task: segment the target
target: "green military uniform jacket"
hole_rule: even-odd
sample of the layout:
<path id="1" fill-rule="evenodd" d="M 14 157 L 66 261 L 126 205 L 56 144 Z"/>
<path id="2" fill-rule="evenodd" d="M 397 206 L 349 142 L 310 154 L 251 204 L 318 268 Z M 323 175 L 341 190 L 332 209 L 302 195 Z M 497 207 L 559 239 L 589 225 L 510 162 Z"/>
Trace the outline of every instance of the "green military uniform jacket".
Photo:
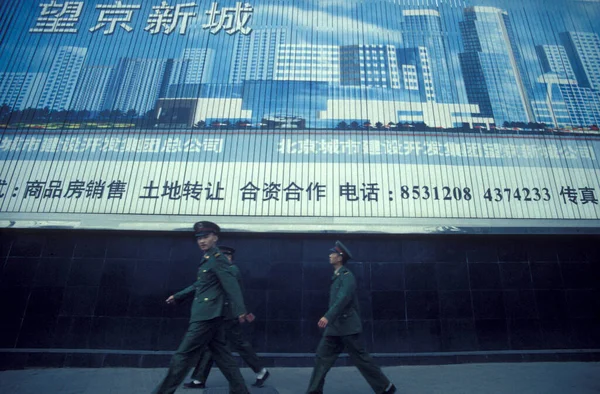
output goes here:
<path id="1" fill-rule="evenodd" d="M 191 308 L 191 313 L 190 322 L 194 322 L 210 320 L 225 314 L 225 304 L 226 300 L 230 300 L 231 306 L 231 313 L 235 316 L 239 316 L 246 313 L 242 293 L 235 274 L 227 258 L 220 252 L 218 248 L 214 247 L 205 252 L 199 266 L 196 282 L 190 286 L 174 295 L 175 300 L 179 301 L 192 296 L 194 297 Z"/>
<path id="2" fill-rule="evenodd" d="M 362 326 L 360 317 L 358 300 L 356 294 L 356 281 L 353 273 L 343 265 L 333 276 L 330 291 L 329 304 L 329 308 L 324 317 L 329 321 L 324 333 L 325 336 L 343 336 L 350 335 L 362 332 Z"/>
<path id="3" fill-rule="evenodd" d="M 232 304 L 228 297 L 227 299 L 226 297 L 223 316 L 227 319 L 237 319 L 239 315 L 233 314 Z M 243 298 L 244 289 L 241 276 L 241 273 L 238 267 L 234 264 L 230 262 L 230 269 L 235 277 L 241 290 Z"/>

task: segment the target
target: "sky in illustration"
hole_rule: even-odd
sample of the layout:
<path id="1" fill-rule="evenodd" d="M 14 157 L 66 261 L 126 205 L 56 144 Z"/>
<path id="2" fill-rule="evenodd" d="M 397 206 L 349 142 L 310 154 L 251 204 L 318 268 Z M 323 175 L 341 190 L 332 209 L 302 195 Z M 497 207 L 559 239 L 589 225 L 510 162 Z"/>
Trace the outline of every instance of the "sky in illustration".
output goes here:
<path id="1" fill-rule="evenodd" d="M 534 46 L 538 44 L 560 44 L 558 34 L 563 31 L 578 31 L 599 32 L 600 26 L 596 22 L 600 16 L 600 4 L 599 0 L 567 1 L 479 0 L 475 1 L 439 0 L 251 0 L 247 2 L 254 10 L 248 25 L 255 30 L 267 28 L 285 28 L 287 33 L 286 42 L 319 45 L 387 44 L 403 47 L 405 39 L 401 30 L 402 9 L 434 9 L 440 12 L 449 49 L 450 67 L 459 67 L 458 54 L 462 49 L 459 22 L 463 20 L 463 8 L 473 5 L 492 6 L 508 11 L 530 77 L 535 78 L 541 73 Z M 0 40 L 0 72 L 43 72 L 49 69 L 58 46 L 76 46 L 88 48 L 86 65 L 116 65 L 121 58 L 179 58 L 184 48 L 213 48 L 215 55 L 215 69 L 211 82 L 218 83 L 227 82 L 235 40 L 240 33 L 230 35 L 222 31 L 214 35 L 202 27 L 209 20 L 205 11 L 210 9 L 213 1 L 201 0 L 167 0 L 168 5 L 192 3 L 198 5 L 184 10 L 196 12 L 196 18 L 191 18 L 185 35 L 179 34 L 179 26 L 169 35 L 161 33 L 153 35 L 144 30 L 153 7 L 160 4 L 160 0 L 124 0 L 123 4 L 140 6 L 127 24 L 133 29 L 129 32 L 118 25 L 112 35 L 103 35 L 103 28 L 92 33 L 88 30 L 97 24 L 100 11 L 95 8 L 99 4 L 116 4 L 107 0 L 83 1 L 83 8 L 77 24 L 78 33 L 30 33 L 42 11 L 39 5 L 53 0 L 21 0 L 3 2 L 0 6 L 1 23 Z M 219 7 L 234 7 L 236 1 L 217 1 Z"/>

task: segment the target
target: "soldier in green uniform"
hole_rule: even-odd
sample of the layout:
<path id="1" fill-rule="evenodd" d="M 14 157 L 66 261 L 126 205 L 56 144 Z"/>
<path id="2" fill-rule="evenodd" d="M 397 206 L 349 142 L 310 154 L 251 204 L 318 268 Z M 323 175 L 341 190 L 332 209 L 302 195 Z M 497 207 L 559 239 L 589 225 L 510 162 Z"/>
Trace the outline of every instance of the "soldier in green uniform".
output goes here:
<path id="1" fill-rule="evenodd" d="M 227 312 L 225 316 L 225 333 L 230 349 L 238 353 L 245 362 L 257 375 L 256 380 L 253 386 L 262 387 L 270 374 L 263 364 L 250 343 L 243 338 L 242 329 L 240 322 L 231 309 L 231 303 L 227 300 L 225 304 Z M 185 388 L 204 388 L 212 366 L 214 361 L 210 351 L 205 351 L 202 355 L 197 365 L 192 374 L 192 381 L 184 384 Z M 235 249 L 231 247 L 222 245 L 218 247 L 222 253 L 227 257 L 231 264 L 231 269 L 234 273 L 242 290 L 243 290 L 242 278 L 239 269 L 233 262 L 234 259 Z M 255 318 L 252 313 L 247 313 L 246 318 L 247 322 L 252 322 Z"/>
<path id="2" fill-rule="evenodd" d="M 330 250 L 329 260 L 334 269 L 334 273 L 330 290 L 329 309 L 318 322 L 318 327 L 325 330 L 317 349 L 315 365 L 306 394 L 322 394 L 326 375 L 344 348 L 355 365 L 376 394 L 390 394 L 396 392 L 396 388 L 382 372 L 362 345 L 359 338 L 362 328 L 358 300 L 356 294 L 356 281 L 351 271 L 346 268 L 345 263 L 353 257 L 350 252 L 340 241 L 336 241 L 335 247 Z"/>
<path id="3" fill-rule="evenodd" d="M 233 313 L 242 323 L 245 319 L 246 313 L 242 293 L 233 271 L 229 262 L 215 246 L 220 232 L 219 226 L 214 223 L 206 221 L 194 223 L 194 232 L 197 244 L 204 254 L 199 266 L 196 280 L 192 285 L 168 298 L 165 302 L 172 304 L 189 297 L 193 297 L 189 327 L 178 349 L 172 358 L 167 375 L 155 390 L 153 394 L 170 394 L 174 393 L 189 371 L 206 349 L 210 351 L 215 362 L 228 381 L 230 394 L 248 394 L 248 390 L 234 358 L 227 348 L 224 330 L 225 301 L 229 300 Z"/>

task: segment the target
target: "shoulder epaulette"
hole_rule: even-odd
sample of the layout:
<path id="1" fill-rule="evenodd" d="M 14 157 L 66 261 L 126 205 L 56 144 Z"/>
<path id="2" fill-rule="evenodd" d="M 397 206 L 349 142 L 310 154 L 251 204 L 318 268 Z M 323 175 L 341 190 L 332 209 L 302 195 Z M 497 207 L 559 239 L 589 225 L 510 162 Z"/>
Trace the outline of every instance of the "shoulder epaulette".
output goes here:
<path id="1" fill-rule="evenodd" d="M 218 257 L 222 254 L 218 252 L 213 255 L 216 257 Z"/>

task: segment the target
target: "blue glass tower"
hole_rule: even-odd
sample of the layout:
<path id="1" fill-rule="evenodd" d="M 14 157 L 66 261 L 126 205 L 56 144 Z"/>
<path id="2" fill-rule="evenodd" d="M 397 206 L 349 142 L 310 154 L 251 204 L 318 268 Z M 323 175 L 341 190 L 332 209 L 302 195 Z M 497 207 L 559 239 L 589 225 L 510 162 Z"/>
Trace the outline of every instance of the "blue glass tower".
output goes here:
<path id="1" fill-rule="evenodd" d="M 583 32 L 562 32 L 559 35 L 573 66 L 579 85 L 583 87 L 600 90 L 600 38 L 597 33 Z"/>
<path id="2" fill-rule="evenodd" d="M 405 48 L 397 51 L 399 69 L 401 73 L 402 84 L 404 89 L 419 91 L 422 102 L 436 102 L 435 86 L 432 75 L 431 68 L 432 62 L 429 57 L 427 47 L 419 47 L 417 48 Z"/>
<path id="3" fill-rule="evenodd" d="M 537 81 L 533 86 L 531 98 L 531 104 L 535 116 L 536 122 L 545 124 L 554 127 L 560 127 L 569 126 L 572 124 L 568 102 L 566 102 L 561 88 L 562 84 L 570 82 L 571 80 L 561 78 L 558 74 L 548 73 L 540 76 Z"/>
<path id="4" fill-rule="evenodd" d="M 464 44 L 464 52 L 459 54 L 460 62 L 463 72 L 469 102 L 480 105 L 481 115 L 493 117 L 497 125 L 509 121 L 519 121 L 528 122 L 534 119 L 533 112 L 530 105 L 520 69 L 520 56 L 514 42 L 514 36 L 507 12 L 498 8 L 474 6 L 464 9 L 465 20 L 459 23 Z"/>
<path id="5" fill-rule="evenodd" d="M 437 10 L 427 9 L 412 9 L 403 11 L 402 34 L 403 32 L 403 44 L 404 48 L 426 48 L 429 70 L 424 70 L 426 74 L 430 74 L 432 80 L 434 95 L 429 95 L 429 101 L 435 101 L 443 103 L 455 103 L 459 101 L 455 81 L 460 75 L 451 75 L 450 68 L 447 59 L 450 53 L 446 40 L 446 36 L 442 28 L 440 14 Z"/>
<path id="6" fill-rule="evenodd" d="M 579 86 L 570 84 L 560 84 L 559 87 L 567 107 L 571 120 L 571 124 L 577 127 L 584 126 L 596 125 L 600 124 L 600 93 L 589 88 Z"/>
<path id="7" fill-rule="evenodd" d="M 537 54 L 542 66 L 543 73 L 552 73 L 557 75 L 562 78 L 573 80 L 577 79 L 570 62 L 566 51 L 564 47 L 560 45 L 537 45 L 536 50 Z"/>

